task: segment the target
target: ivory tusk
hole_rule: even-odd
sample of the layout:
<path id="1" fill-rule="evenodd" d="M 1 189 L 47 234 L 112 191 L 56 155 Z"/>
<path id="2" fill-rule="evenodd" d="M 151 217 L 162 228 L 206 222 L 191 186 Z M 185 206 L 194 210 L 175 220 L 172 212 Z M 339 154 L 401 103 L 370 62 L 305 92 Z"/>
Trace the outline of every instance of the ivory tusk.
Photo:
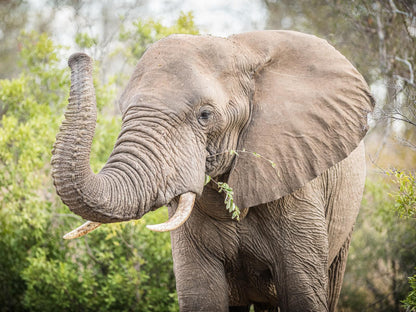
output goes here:
<path id="1" fill-rule="evenodd" d="M 192 211 L 196 195 L 192 192 L 188 192 L 181 195 L 180 197 L 178 206 L 173 216 L 167 221 L 163 223 L 154 225 L 147 225 L 146 227 L 152 231 L 161 232 L 171 231 L 176 229 L 182 225 L 189 217 Z"/>
<path id="2" fill-rule="evenodd" d="M 63 236 L 63 239 L 72 239 L 81 237 L 85 235 L 99 227 L 102 224 L 98 222 L 88 221 L 79 227 Z"/>
<path id="3" fill-rule="evenodd" d="M 147 228 L 153 231 L 159 232 L 163 232 L 170 231 L 174 230 L 181 226 L 189 217 L 192 211 L 196 195 L 191 192 L 181 194 L 178 206 L 174 215 L 167 221 L 161 224 L 151 225 L 147 225 Z M 98 222 L 88 221 L 79 227 L 63 236 L 64 239 L 72 239 L 81 237 L 98 228 L 102 224 Z"/>

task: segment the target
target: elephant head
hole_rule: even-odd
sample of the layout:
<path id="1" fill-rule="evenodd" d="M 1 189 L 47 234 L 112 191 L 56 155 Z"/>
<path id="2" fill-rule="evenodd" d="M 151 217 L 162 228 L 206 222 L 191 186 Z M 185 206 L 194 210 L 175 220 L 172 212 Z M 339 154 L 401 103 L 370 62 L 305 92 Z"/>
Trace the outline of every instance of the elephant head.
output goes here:
<path id="1" fill-rule="evenodd" d="M 367 113 L 372 110 L 373 102 L 364 79 L 344 57 L 325 41 L 312 36 L 290 31 L 263 31 L 236 35 L 226 38 L 207 36 L 174 35 L 159 41 L 149 48 L 140 60 L 120 100 L 122 127 L 113 151 L 103 169 L 97 175 L 91 171 L 89 163 L 90 151 L 96 120 L 95 96 L 92 80 L 92 60 L 85 54 L 77 53 L 68 60 L 71 71 L 71 89 L 68 108 L 54 147 L 52 161 L 52 174 L 57 192 L 72 211 L 88 220 L 105 223 L 141 218 L 145 213 L 169 203 L 183 194 L 184 212 L 178 208 L 173 228 L 182 224 L 191 211 L 194 197 L 202 194 L 205 174 L 227 181 L 234 191 L 235 202 L 240 208 L 250 207 L 277 199 L 298 189 L 347 156 L 359 143 L 367 131 Z"/>

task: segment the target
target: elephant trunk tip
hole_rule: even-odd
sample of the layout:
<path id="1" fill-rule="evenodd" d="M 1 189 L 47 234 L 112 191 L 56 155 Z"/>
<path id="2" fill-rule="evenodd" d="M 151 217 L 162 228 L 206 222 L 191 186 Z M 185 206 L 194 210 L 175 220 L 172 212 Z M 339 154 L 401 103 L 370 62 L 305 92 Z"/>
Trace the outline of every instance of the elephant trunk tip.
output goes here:
<path id="1" fill-rule="evenodd" d="M 72 68 L 74 64 L 85 63 L 92 63 L 92 60 L 90 56 L 83 52 L 78 52 L 71 55 L 68 60 L 68 65 L 71 69 Z"/>

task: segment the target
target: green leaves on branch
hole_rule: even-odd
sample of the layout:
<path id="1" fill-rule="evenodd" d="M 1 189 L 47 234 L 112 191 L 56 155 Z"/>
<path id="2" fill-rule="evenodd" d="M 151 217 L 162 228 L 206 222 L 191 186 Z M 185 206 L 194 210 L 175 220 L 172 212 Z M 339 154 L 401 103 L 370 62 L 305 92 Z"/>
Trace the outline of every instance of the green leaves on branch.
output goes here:
<path id="1" fill-rule="evenodd" d="M 412 290 L 409 293 L 405 300 L 401 302 L 403 303 L 406 310 L 411 312 L 416 311 L 416 275 L 413 276 L 408 278 L 410 286 Z"/>
<path id="2" fill-rule="evenodd" d="M 396 179 L 394 182 L 398 187 L 397 191 L 391 194 L 395 201 L 395 208 L 401 217 L 416 217 L 416 176 L 412 172 L 407 173 L 399 171 L 396 171 L 392 173 Z"/>
<path id="3" fill-rule="evenodd" d="M 395 209 L 399 215 L 403 218 L 416 218 L 416 175 L 411 172 L 394 171 L 392 174 L 396 179 L 394 182 L 397 186 L 396 192 L 389 194 L 394 198 L 395 204 Z M 408 278 L 411 290 L 408 294 L 405 300 L 402 302 L 407 311 L 416 311 L 416 274 Z"/>
<path id="4" fill-rule="evenodd" d="M 234 195 L 232 188 L 225 182 L 218 182 L 212 179 L 210 175 L 205 175 L 204 185 L 207 185 L 212 180 L 218 187 L 218 193 L 224 192 L 226 194 L 224 202 L 226 204 L 226 208 L 232 215 L 232 219 L 240 220 L 239 215 L 240 217 L 240 211 L 236 204 L 235 206 L 233 195 Z M 272 168 L 277 169 L 276 163 L 255 152 L 246 151 L 245 149 L 241 150 L 232 150 L 226 151 L 208 156 L 209 157 L 213 157 L 224 154 L 229 153 L 232 157 L 233 155 L 240 156 L 240 153 L 246 153 L 251 155 L 257 158 L 260 158 L 270 163 Z"/>
<path id="5" fill-rule="evenodd" d="M 85 33 L 77 33 L 75 37 L 75 41 L 77 45 L 81 48 L 90 48 L 98 44 L 98 40 L 96 37 L 92 37 Z"/>
<path id="6" fill-rule="evenodd" d="M 257 158 L 260 158 L 270 163 L 271 167 L 276 169 L 277 167 L 276 163 L 269 159 L 255 152 L 246 151 L 244 148 L 242 151 L 238 151 L 242 153 L 247 153 L 252 155 Z M 238 155 L 235 151 L 233 152 Z"/>
<path id="7" fill-rule="evenodd" d="M 232 188 L 226 183 L 224 182 L 218 182 L 212 179 L 210 175 L 205 175 L 205 180 L 204 185 L 206 185 L 211 181 L 212 181 L 217 185 L 219 193 L 224 192 L 225 196 L 224 202 L 226 206 L 226 208 L 232 215 L 232 219 L 237 219 L 235 220 L 240 221 L 240 211 L 236 204 L 235 206 L 233 195 L 234 195 Z"/>
<path id="8" fill-rule="evenodd" d="M 208 184 L 211 180 L 212 179 L 211 176 L 207 175 L 205 175 L 205 177 L 204 186 Z"/>
<path id="9" fill-rule="evenodd" d="M 31 282 L 25 279 L 24 271 L 29 269 L 33 263 L 36 250 L 48 250 L 54 258 L 61 254 L 62 247 L 54 237 L 62 221 L 56 219 L 56 214 L 67 212 L 62 205 L 56 200 L 49 176 L 50 153 L 60 121 L 60 117 L 67 100 L 69 85 L 69 76 L 66 69 L 60 67 L 58 53 L 62 48 L 54 43 L 47 36 L 34 33 L 22 33 L 17 41 L 20 47 L 19 62 L 21 69 L 20 75 L 13 79 L 0 79 L 0 197 L 2 201 L 0 212 L 0 249 L 2 253 L 0 260 L 0 276 L 2 276 L 3 290 L 0 295 L 0 305 L 3 309 L 13 311 L 34 310 L 34 304 L 39 304 L 39 309 L 48 310 L 43 304 L 39 289 L 31 288 Z M 31 290 L 38 296 L 29 300 L 28 295 Z M 42 263 L 44 272 L 49 269 Z M 40 274 L 35 274 L 37 280 L 41 279 Z M 52 297 L 49 302 L 56 302 Z"/>
<path id="10" fill-rule="evenodd" d="M 123 42 L 127 44 L 127 49 L 123 48 L 123 52 L 126 57 L 131 63 L 135 64 L 149 46 L 154 42 L 167 36 L 174 34 L 191 34 L 195 35 L 200 33 L 194 22 L 194 18 L 192 12 L 185 13 L 181 11 L 180 15 L 173 25 L 169 26 L 165 26 L 159 21 L 151 19 L 144 20 L 140 19 L 133 23 L 132 27 L 122 27 L 119 38 Z"/>
<path id="11" fill-rule="evenodd" d="M 235 150 L 230 150 L 230 153 L 229 153 L 232 157 L 232 155 L 236 155 L 239 156 L 238 152 Z"/>
<path id="12" fill-rule="evenodd" d="M 238 221 L 240 220 L 239 215 L 240 217 L 240 212 L 239 208 L 235 205 L 233 197 L 233 191 L 232 189 L 227 183 L 223 182 L 217 182 L 217 185 L 219 189 L 219 193 L 224 192 L 226 195 L 224 201 L 226 205 L 226 209 L 231 213 L 232 213 L 232 219 L 236 219 Z"/>
<path id="13" fill-rule="evenodd" d="M 255 157 L 255 158 L 259 158 L 270 163 L 271 167 L 277 170 L 277 164 L 273 161 L 256 152 L 248 151 L 244 149 L 240 150 L 229 150 L 214 154 L 207 157 L 214 157 L 220 155 L 229 153 L 229 155 L 233 155 L 240 156 L 240 154 L 245 153 Z"/>
<path id="14" fill-rule="evenodd" d="M 350 269 L 345 273 L 343 290 L 340 299 L 339 308 L 349 311 L 358 311 L 366 306 L 371 306 L 373 311 L 396 311 L 395 303 L 405 298 L 409 290 L 409 286 L 406 280 L 406 276 L 413 276 L 415 272 L 416 247 L 415 249 L 416 218 L 398 218 L 394 208 L 395 204 L 394 198 L 386 195 L 394 190 L 389 180 L 378 174 L 370 174 L 367 178 L 361 207 L 354 230 L 349 251 L 348 265 Z M 384 276 L 382 284 L 380 282 L 380 276 Z"/>

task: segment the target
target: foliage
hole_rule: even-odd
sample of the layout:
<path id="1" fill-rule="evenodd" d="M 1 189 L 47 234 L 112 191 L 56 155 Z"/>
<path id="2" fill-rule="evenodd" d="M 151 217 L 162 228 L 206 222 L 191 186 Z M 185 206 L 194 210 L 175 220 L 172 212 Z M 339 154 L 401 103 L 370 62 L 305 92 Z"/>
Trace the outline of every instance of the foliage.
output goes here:
<path id="1" fill-rule="evenodd" d="M 406 311 L 411 312 L 415 312 L 416 310 L 416 275 L 412 276 L 414 277 L 409 277 L 409 281 L 411 289 L 412 289 L 410 293 L 409 293 L 407 297 L 403 302 L 405 307 L 406 307 Z"/>
<path id="2" fill-rule="evenodd" d="M 212 179 L 210 175 L 205 175 L 205 180 L 204 185 L 205 185 L 212 181 L 217 185 L 218 191 L 220 193 L 224 192 L 225 196 L 224 201 L 226 208 L 232 215 L 232 219 L 240 220 L 239 218 L 241 211 L 234 202 L 234 194 L 233 190 L 227 183 L 223 182 L 218 182 Z M 228 150 L 218 153 L 207 156 L 209 157 L 214 157 L 219 155 L 228 153 L 231 155 L 239 156 L 244 153 L 266 161 L 271 165 L 271 167 L 275 169 L 278 175 L 277 166 L 275 162 L 255 152 L 248 151 L 244 149 L 242 150 Z"/>
<path id="3" fill-rule="evenodd" d="M 44 35 L 38 36 L 32 33 L 22 35 L 19 40 L 22 45 L 31 44 L 21 50 L 22 72 L 18 78 L 0 81 L 0 101 L 1 117 L 0 140 L 0 197 L 2 201 L 2 207 L 0 211 L 0 249 L 2 253 L 0 260 L 0 277 L 2 281 L 0 299 L 2 310 L 23 310 L 21 304 L 26 286 L 21 276 L 21 271 L 28 263 L 28 252 L 38 242 L 49 238 L 44 234 L 45 230 L 50 224 L 47 216 L 52 206 L 50 201 L 44 200 L 48 195 L 47 174 L 45 165 L 50 161 L 50 150 L 53 140 L 52 131 L 58 127 L 58 119 L 53 117 L 53 109 L 49 106 L 52 100 L 56 106 L 54 110 L 62 109 L 68 91 L 61 87 L 57 93 L 54 88 L 58 85 L 68 85 L 68 75 L 61 70 L 57 68 L 57 56 L 54 51 L 57 47 Z"/>
<path id="4" fill-rule="evenodd" d="M 177 306 L 170 251 L 169 234 L 158 235 L 145 229 L 146 222 L 159 222 L 163 218 L 167 218 L 167 211 L 157 211 L 143 220 L 122 224 L 114 224 L 103 227 L 82 239 L 60 243 L 61 247 L 59 253 L 51 248 L 36 247 L 31 249 L 31 255 L 28 259 L 29 264 L 22 272 L 22 276 L 27 286 L 24 298 L 24 305 L 31 310 L 38 311 L 54 311 L 58 309 L 68 311 L 96 311 L 98 306 L 101 311 L 175 311 Z M 60 220 L 61 224 L 69 228 L 75 224 L 67 220 Z M 55 233 L 57 240 L 63 229 L 61 229 Z"/>
<path id="5" fill-rule="evenodd" d="M 20 73 L 16 78 L 0 80 L 0 197 L 2 203 L 0 210 L 0 303 L 0 311 L 105 311 L 178 311 L 171 255 L 169 233 L 153 233 L 144 228 L 146 224 L 160 223 L 168 217 L 165 208 L 147 215 L 139 221 L 104 226 L 82 239 L 64 242 L 61 235 L 83 222 L 80 218 L 69 212 L 56 195 L 50 177 L 50 160 L 52 146 L 61 121 L 69 92 L 69 70 L 60 63 L 65 49 L 56 45 L 46 34 L 22 33 L 19 39 L 20 52 L 18 56 Z M 106 85 L 94 76 L 99 114 L 92 150 L 91 166 L 94 171 L 98 171 L 107 159 L 120 128 L 120 116 L 112 115 L 115 90 L 113 78 Z M 180 31 L 197 32 L 191 14 L 182 14 L 173 27 L 166 27 L 153 21 L 150 27 L 143 22 L 138 27 L 147 30 L 146 44 L 165 34 Z M 78 45 L 88 48 L 97 44 L 96 39 L 85 35 L 77 35 Z M 138 33 L 130 33 L 129 40 L 133 41 Z M 95 73 L 99 71 L 97 63 Z"/>
<path id="6" fill-rule="evenodd" d="M 367 180 L 363 202 L 352 239 L 344 282 L 339 304 L 339 308 L 343 311 L 359 311 L 367 309 L 373 311 L 400 311 L 403 300 L 408 292 L 407 276 L 415 275 L 416 244 L 416 219 L 403 220 L 398 218 L 394 210 L 395 203 L 393 198 L 387 195 L 393 187 L 380 177 L 370 176 Z"/>
<path id="7" fill-rule="evenodd" d="M 149 46 L 156 41 L 172 34 L 199 34 L 199 31 L 194 22 L 192 12 L 185 13 L 181 12 L 179 17 L 173 26 L 169 27 L 164 26 L 160 21 L 156 21 L 152 19 L 144 20 L 140 19 L 133 23 L 132 29 L 122 28 L 120 35 L 120 40 L 126 43 L 127 49 L 123 47 L 123 51 L 126 58 L 135 64 Z"/>
<path id="8" fill-rule="evenodd" d="M 392 195 L 395 201 L 395 207 L 397 211 L 401 217 L 416 217 L 416 176 L 413 174 L 400 171 L 396 171 L 394 174 L 396 181 L 395 182 L 398 188 Z"/>
<path id="9" fill-rule="evenodd" d="M 205 178 L 204 185 L 206 185 L 211 181 L 217 185 L 218 190 L 219 194 L 223 192 L 225 194 L 224 203 L 228 212 L 231 213 L 232 219 L 237 219 L 235 220 L 240 221 L 240 211 L 236 204 L 234 202 L 234 193 L 232 189 L 227 183 L 223 182 L 218 182 L 212 179 L 210 175 L 205 175 Z"/>
<path id="10" fill-rule="evenodd" d="M 0 1 L 0 60 L 1 58 L 0 67 L 0 79 L 4 79 L 6 77 L 13 77 L 16 73 L 16 68 L 15 64 L 17 60 L 18 45 L 16 45 L 16 38 L 19 34 L 21 30 L 28 20 L 28 16 L 29 6 L 27 2 L 23 0 L 16 0 L 14 1 Z"/>
<path id="11" fill-rule="evenodd" d="M 395 201 L 395 208 L 399 215 L 403 218 L 407 218 L 416 217 L 416 176 L 410 172 L 408 173 L 400 171 L 395 171 L 394 175 L 396 179 L 395 184 L 397 185 L 397 189 L 391 194 Z M 409 311 L 416 311 L 416 273 L 413 277 L 409 277 L 409 283 L 412 290 L 411 291 L 403 302 L 408 312 Z"/>
<path id="12" fill-rule="evenodd" d="M 226 205 L 226 209 L 232 214 L 232 218 L 237 220 L 237 221 L 241 220 L 239 218 L 240 212 L 239 208 L 235 205 L 233 197 L 234 193 L 232 189 L 227 183 L 223 182 L 217 182 L 218 190 L 219 193 L 223 192 L 225 193 L 225 197 L 224 202 Z"/>
<path id="13" fill-rule="evenodd" d="M 98 39 L 90 36 L 88 34 L 84 33 L 77 33 L 75 37 L 75 41 L 78 46 L 82 48 L 90 48 L 98 44 Z"/>

